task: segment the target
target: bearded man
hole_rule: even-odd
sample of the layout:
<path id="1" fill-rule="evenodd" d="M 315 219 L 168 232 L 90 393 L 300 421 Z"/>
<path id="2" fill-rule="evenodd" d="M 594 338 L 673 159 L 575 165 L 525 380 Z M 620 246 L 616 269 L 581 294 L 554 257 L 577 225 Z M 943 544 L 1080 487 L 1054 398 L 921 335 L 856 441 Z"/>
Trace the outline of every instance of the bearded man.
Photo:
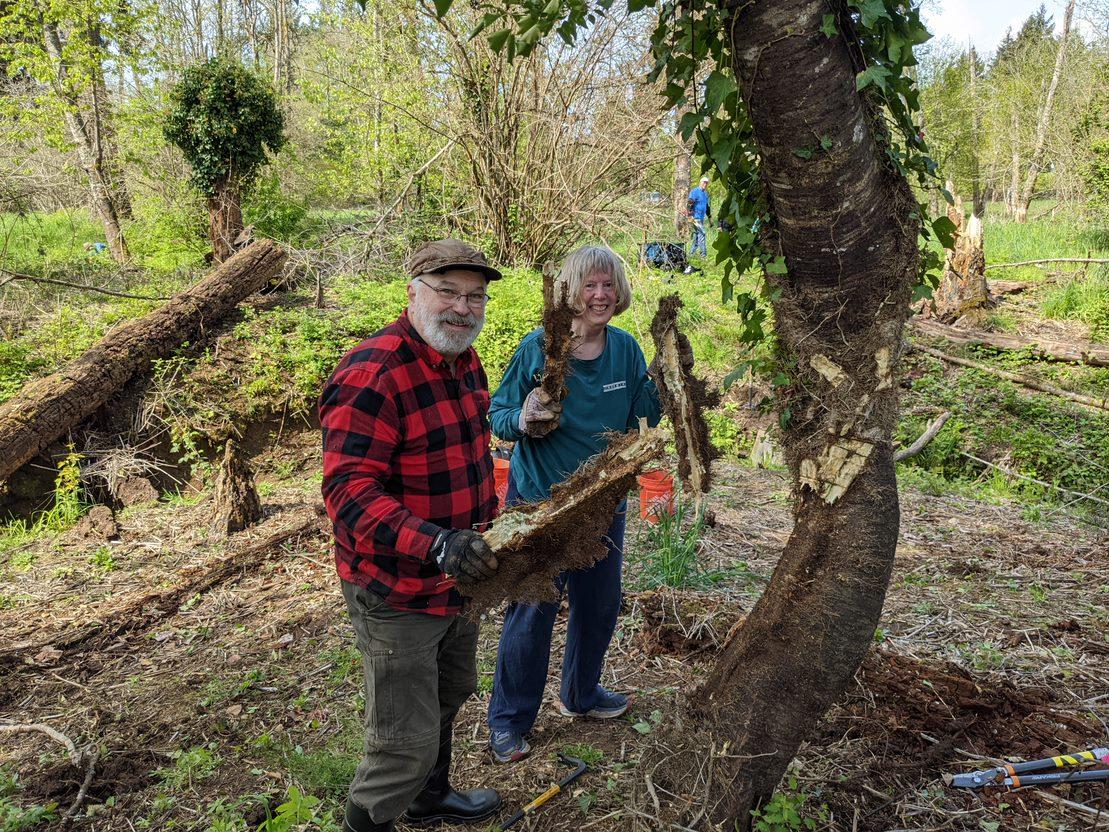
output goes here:
<path id="1" fill-rule="evenodd" d="M 476 690 L 477 623 L 459 614 L 465 587 L 493 576 L 499 564 L 480 533 L 494 517 L 496 504 L 488 416 L 490 400 L 486 375 L 472 344 L 483 326 L 488 283 L 502 277 L 480 252 L 456 240 L 444 239 L 423 245 L 408 259 L 408 307 L 399 318 L 348 352 L 330 379 L 318 403 L 323 435 L 323 496 L 334 527 L 336 567 L 362 659 L 365 684 L 365 751 L 350 787 L 344 825 L 346 832 L 388 832 L 402 813 L 409 824 L 476 822 L 495 813 L 502 801 L 491 788 L 457 792 L 448 784 L 453 720 L 461 704 Z"/>

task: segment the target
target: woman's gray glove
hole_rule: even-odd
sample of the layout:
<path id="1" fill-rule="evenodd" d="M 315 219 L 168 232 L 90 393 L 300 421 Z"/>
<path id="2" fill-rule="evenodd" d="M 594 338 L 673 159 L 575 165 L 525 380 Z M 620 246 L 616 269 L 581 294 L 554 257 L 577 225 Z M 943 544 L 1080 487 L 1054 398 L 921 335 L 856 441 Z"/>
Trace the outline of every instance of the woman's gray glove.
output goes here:
<path id="1" fill-rule="evenodd" d="M 519 420 L 518 426 L 521 431 L 531 438 L 543 438 L 558 427 L 562 410 L 562 403 L 555 401 L 541 388 L 537 387 L 530 392 L 524 401 Z"/>
<path id="2" fill-rule="evenodd" d="M 462 581 L 469 582 L 483 581 L 494 576 L 499 568 L 498 559 L 480 533 L 467 529 L 459 530 L 442 531 L 432 545 L 431 554 L 443 572 Z"/>

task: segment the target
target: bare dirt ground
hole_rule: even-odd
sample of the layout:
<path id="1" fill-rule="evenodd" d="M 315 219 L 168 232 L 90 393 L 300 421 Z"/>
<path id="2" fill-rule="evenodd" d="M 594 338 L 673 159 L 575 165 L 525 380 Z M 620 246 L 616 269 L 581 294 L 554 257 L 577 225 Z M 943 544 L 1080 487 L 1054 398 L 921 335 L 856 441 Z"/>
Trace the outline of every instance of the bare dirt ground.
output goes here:
<path id="1" fill-rule="evenodd" d="M 0 723 L 43 723 L 99 754 L 72 829 L 253 829 L 297 787 L 320 797 L 312 825 L 331 830 L 360 748 L 360 669 L 319 516 L 316 435 L 291 438 L 261 477 L 265 520 L 226 543 L 207 534 L 207 503 L 177 500 L 119 514 L 119 541 L 80 540 L 73 532 L 14 552 L 0 582 Z M 883 622 L 853 691 L 830 714 L 795 763 L 793 777 L 819 830 L 1088 830 L 1109 820 L 1094 817 L 1109 788 L 1080 785 L 977 794 L 946 789 L 941 774 L 987 767 L 991 758 L 1024 759 L 1109 743 L 1109 537 L 1058 513 L 1034 524 L 1022 520 L 1019 506 L 904 492 L 901 540 Z M 554 712 L 561 649 L 556 645 L 546 703 L 531 739 L 534 755 L 510 767 L 494 766 L 484 749 L 486 712 L 500 617 L 486 618 L 481 645 L 479 694 L 466 705 L 456 726 L 456 786 L 495 785 L 506 799 L 502 819 L 564 773 L 554 755 L 558 750 L 589 760 L 592 770 L 520 828 L 624 830 L 635 820 L 652 825 L 629 800 L 642 784 L 636 760 L 675 717 L 683 693 L 704 672 L 730 628 L 749 610 L 776 562 L 789 530 L 788 484 L 784 474 L 721 461 L 712 501 L 718 522 L 704 535 L 701 555 L 707 568 L 719 570 L 715 587 L 647 591 L 639 558 L 649 545 L 638 518 L 629 525 L 625 607 L 603 682 L 634 697 L 629 717 L 607 722 L 568 720 Z M 0 733 L 0 769 L 20 787 L 7 799 L 20 806 L 57 803 L 56 817 L 39 828 L 59 827 L 90 769 L 70 763 L 63 746 L 41 733 Z"/>

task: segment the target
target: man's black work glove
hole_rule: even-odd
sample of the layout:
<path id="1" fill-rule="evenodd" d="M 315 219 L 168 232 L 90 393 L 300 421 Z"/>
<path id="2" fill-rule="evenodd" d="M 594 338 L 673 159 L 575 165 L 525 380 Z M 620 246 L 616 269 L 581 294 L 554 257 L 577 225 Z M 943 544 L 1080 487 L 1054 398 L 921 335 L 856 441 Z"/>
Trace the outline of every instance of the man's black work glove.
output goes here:
<path id="1" fill-rule="evenodd" d="M 497 558 L 480 533 L 470 530 L 444 530 L 437 537 L 432 546 L 431 553 L 442 571 L 464 582 L 476 582 L 485 580 L 496 574 L 499 565 Z"/>

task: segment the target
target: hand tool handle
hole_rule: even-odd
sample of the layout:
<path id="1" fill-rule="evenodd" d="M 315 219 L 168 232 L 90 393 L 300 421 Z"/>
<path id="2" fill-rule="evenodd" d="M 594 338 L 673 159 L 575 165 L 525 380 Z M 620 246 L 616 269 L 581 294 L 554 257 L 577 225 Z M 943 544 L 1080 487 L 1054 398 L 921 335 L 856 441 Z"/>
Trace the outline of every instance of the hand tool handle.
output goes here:
<path id="1" fill-rule="evenodd" d="M 1043 769 L 1062 768 L 1081 765 L 1085 763 L 1096 763 L 1105 757 L 1109 756 L 1109 749 L 1101 748 L 1094 749 L 1020 763 L 1014 763 L 998 767 L 1010 775 Z"/>
<path id="2" fill-rule="evenodd" d="M 1014 787 L 1079 782 L 1088 782 L 1109 781 L 1109 769 L 1050 773 L 1008 777 L 1003 781 L 1005 785 Z"/>
<path id="3" fill-rule="evenodd" d="M 561 791 L 561 786 L 556 784 L 551 786 L 549 789 L 537 797 L 501 825 L 500 829 L 505 830 L 517 823 L 527 815 L 532 813 L 542 805 Z"/>

